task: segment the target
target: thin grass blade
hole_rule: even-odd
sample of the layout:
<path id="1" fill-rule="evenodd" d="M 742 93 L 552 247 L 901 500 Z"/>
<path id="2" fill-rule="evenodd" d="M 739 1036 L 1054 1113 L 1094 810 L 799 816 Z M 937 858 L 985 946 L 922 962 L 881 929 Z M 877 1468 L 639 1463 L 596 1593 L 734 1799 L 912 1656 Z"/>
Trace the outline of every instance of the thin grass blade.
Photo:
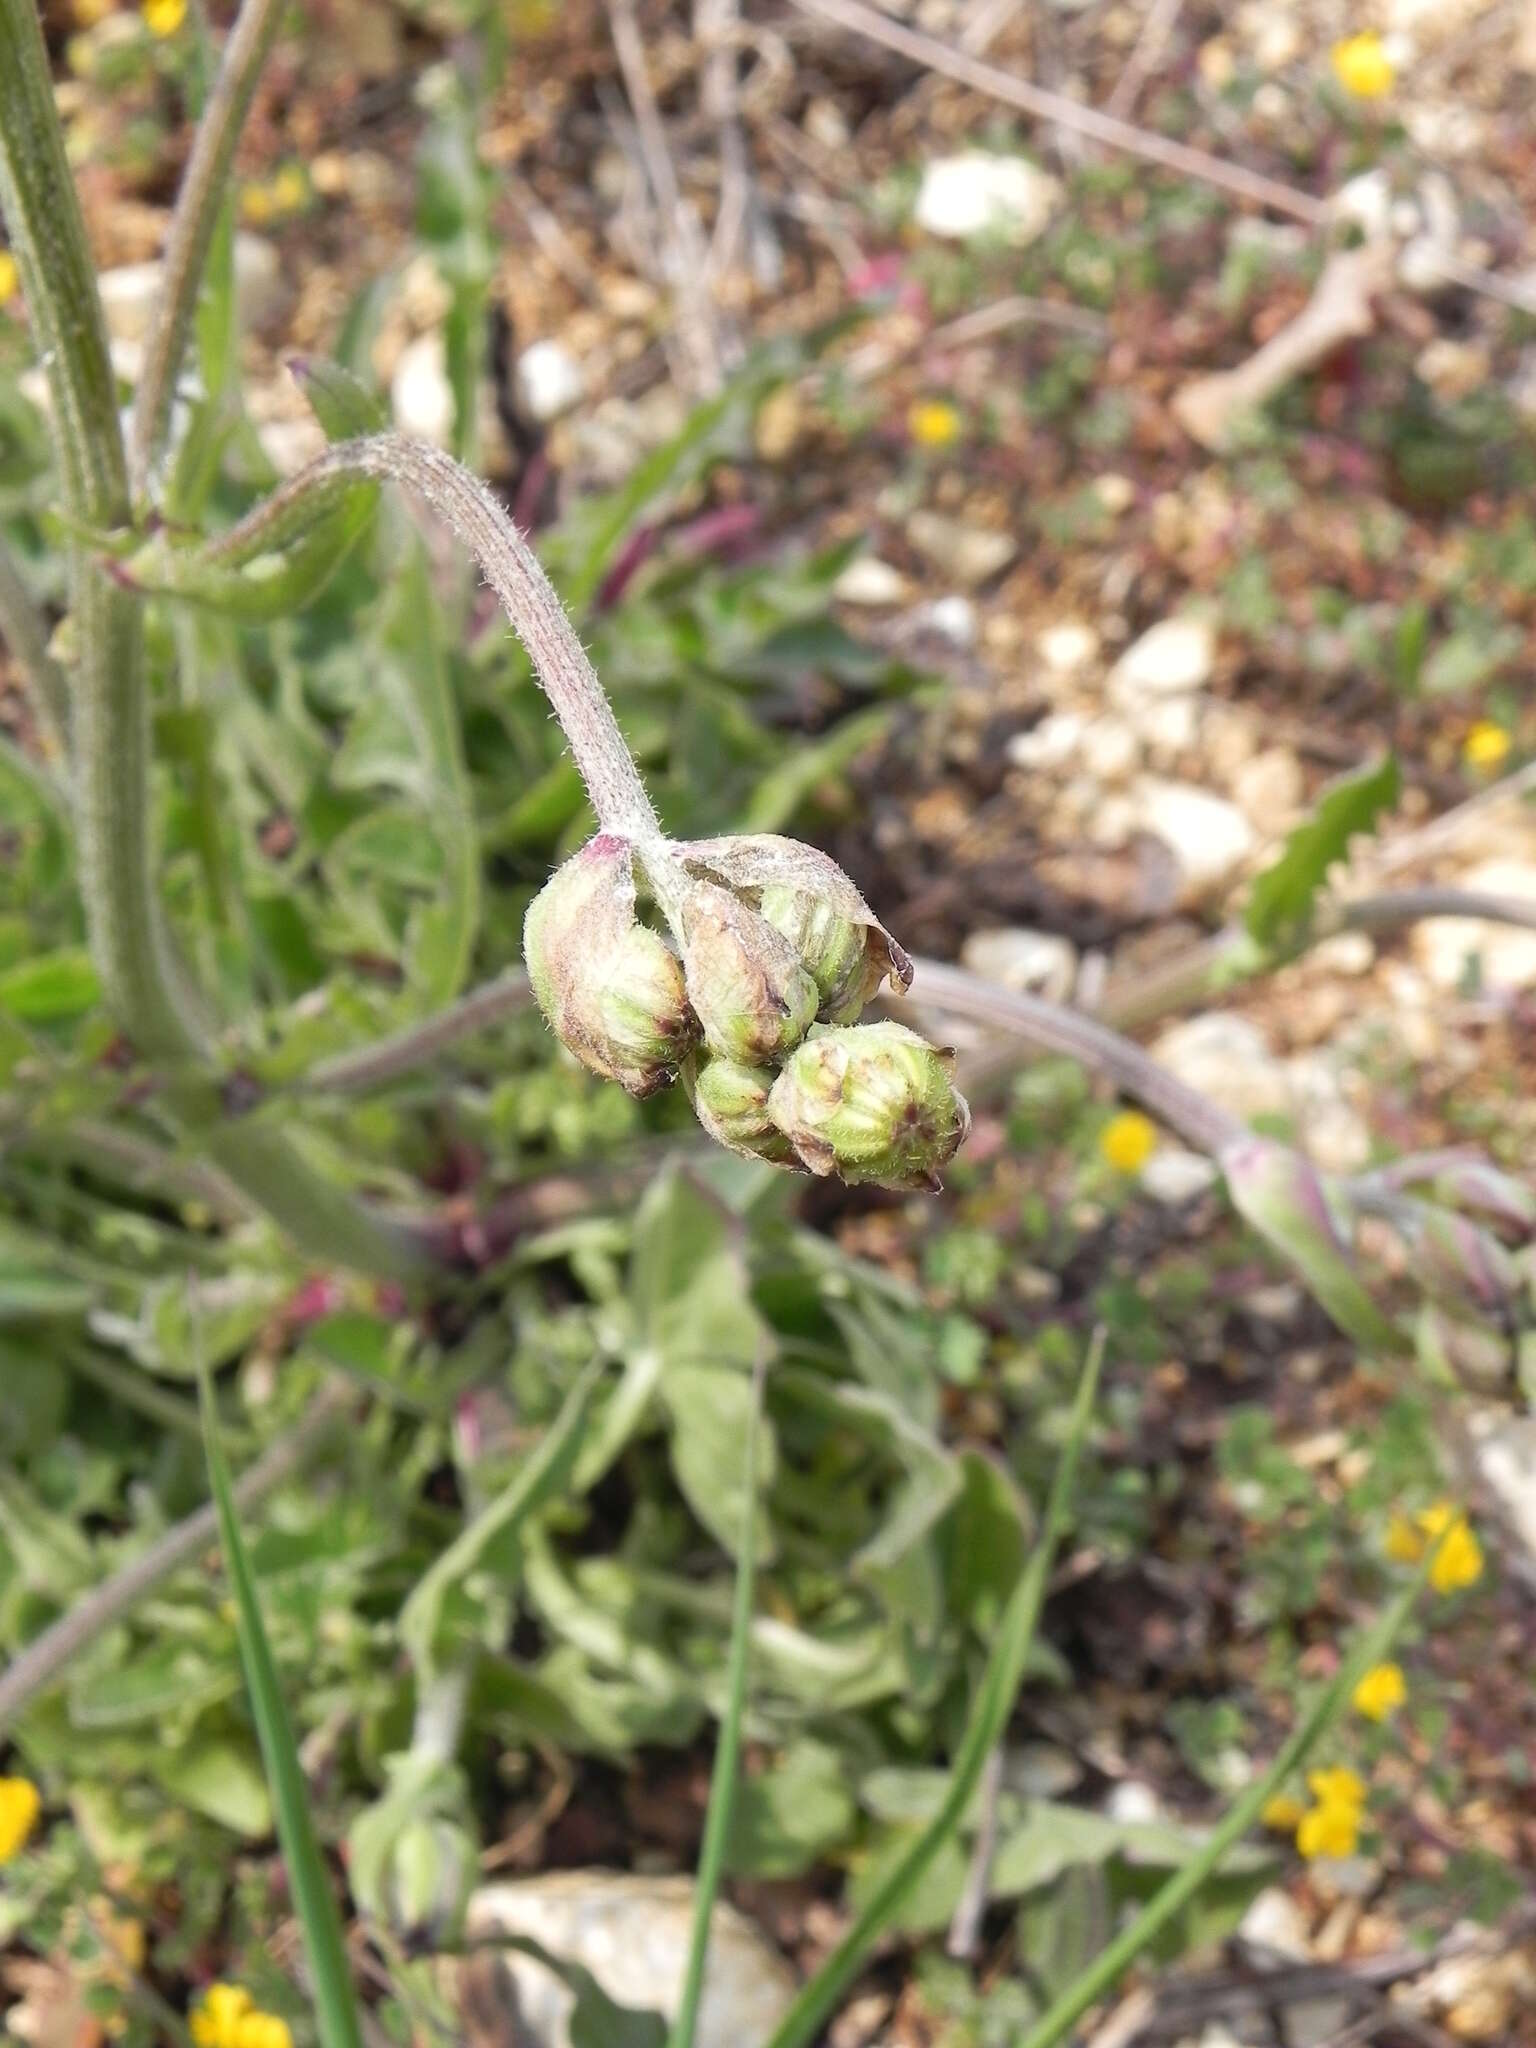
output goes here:
<path id="1" fill-rule="evenodd" d="M 754 1372 L 743 1456 L 743 1521 L 737 1560 L 727 1672 L 727 1698 L 718 1741 L 696 1882 L 694 1917 L 679 2006 L 668 2040 L 668 2048 L 693 2048 L 709 1944 L 713 1908 L 721 1882 L 738 1777 L 752 1620 L 756 1538 L 756 1465 L 766 1366 L 766 1357 L 760 1353 Z"/>
<path id="2" fill-rule="evenodd" d="M 239 1529 L 229 1478 L 220 1443 L 209 1382 L 205 1371 L 200 1384 L 205 1446 L 222 1545 L 235 1602 L 241 1658 L 276 1817 L 276 1827 L 296 1913 L 301 1923 L 312 1979 L 317 2030 L 323 2048 L 362 2048 L 358 2011 L 346 1959 L 340 1919 L 310 1818 L 309 1795 L 262 1618 L 255 1583 Z"/>

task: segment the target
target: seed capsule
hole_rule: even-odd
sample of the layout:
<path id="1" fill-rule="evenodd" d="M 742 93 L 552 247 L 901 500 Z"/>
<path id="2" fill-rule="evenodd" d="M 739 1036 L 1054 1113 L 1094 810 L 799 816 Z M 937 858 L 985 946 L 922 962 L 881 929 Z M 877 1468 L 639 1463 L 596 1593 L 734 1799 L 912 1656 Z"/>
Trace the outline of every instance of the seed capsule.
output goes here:
<path id="1" fill-rule="evenodd" d="M 796 1165 L 795 1155 L 787 1140 L 774 1126 L 768 1113 L 768 1097 L 776 1076 L 771 1070 L 732 1060 L 707 1057 L 700 1062 L 692 1084 L 693 1102 L 700 1124 L 712 1138 L 734 1152 L 785 1165 Z"/>

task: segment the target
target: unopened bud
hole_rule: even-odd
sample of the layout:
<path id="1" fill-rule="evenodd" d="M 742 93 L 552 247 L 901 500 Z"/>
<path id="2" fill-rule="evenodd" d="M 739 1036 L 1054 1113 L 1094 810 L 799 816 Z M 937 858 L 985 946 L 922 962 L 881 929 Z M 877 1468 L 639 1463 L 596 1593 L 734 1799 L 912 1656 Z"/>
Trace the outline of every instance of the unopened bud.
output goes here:
<path id="1" fill-rule="evenodd" d="M 883 1022 L 860 1026 L 819 1029 L 790 1055 L 769 1096 L 769 1114 L 805 1166 L 815 1174 L 898 1189 L 938 1188 L 940 1169 L 952 1158 L 970 1129 L 969 1111 L 950 1079 L 952 1058 L 903 1025 Z"/>
<path id="2" fill-rule="evenodd" d="M 889 971 L 884 956 L 871 953 L 871 927 L 846 918 L 829 903 L 792 887 L 779 885 L 763 890 L 760 905 L 762 916 L 788 939 L 819 990 L 818 1016 L 832 1025 L 855 1023 Z"/>
<path id="3" fill-rule="evenodd" d="M 775 1079 L 773 1071 L 732 1060 L 706 1057 L 701 1061 L 692 1085 L 694 1108 L 704 1131 L 731 1151 L 792 1166 L 796 1158 L 788 1142 L 772 1123 L 768 1111 L 768 1096 Z"/>
<path id="4" fill-rule="evenodd" d="M 1523 1291 L 1517 1260 L 1493 1235 L 1465 1216 L 1433 1206 L 1415 1204 L 1405 1227 L 1414 1249 L 1417 1274 L 1432 1299 L 1499 1316 L 1508 1316 Z"/>
<path id="5" fill-rule="evenodd" d="M 388 1924 L 408 1951 L 422 1953 L 458 1939 L 479 1866 L 475 1848 L 464 1827 L 444 1817 L 417 1817 L 405 1822 L 388 1851 L 383 1880 L 383 1903 Z"/>
<path id="6" fill-rule="evenodd" d="M 1506 1388 L 1514 1374 L 1518 1348 L 1508 1335 L 1487 1322 L 1475 1322 L 1451 1315 L 1431 1304 L 1426 1304 L 1418 1317 L 1415 1333 L 1419 1364 L 1441 1384 L 1461 1386 L 1490 1396 Z"/>
<path id="7" fill-rule="evenodd" d="M 1323 1180 L 1306 1160 L 1288 1147 L 1267 1139 L 1247 1135 L 1226 1147 L 1218 1159 L 1234 1204 L 1247 1221 L 1297 1270 L 1305 1284 L 1334 1322 L 1368 1349 L 1393 1353 L 1404 1348 L 1398 1333 L 1362 1285 Z"/>
<path id="8" fill-rule="evenodd" d="M 838 1025 L 853 1024 L 887 977 L 904 990 L 912 981 L 912 964 L 837 863 L 820 850 L 776 834 L 749 834 L 686 843 L 678 855 L 689 871 L 724 882 L 733 892 L 748 894 L 766 920 L 787 938 L 817 987 L 819 1020 Z"/>
<path id="9" fill-rule="evenodd" d="M 728 890 L 707 882 L 694 882 L 687 890 L 681 913 L 686 989 L 710 1050 L 722 1057 L 747 1063 L 776 1062 L 800 1042 L 815 1017 L 819 993 L 790 942 L 752 908 Z"/>
<path id="10" fill-rule="evenodd" d="M 584 1066 L 641 1099 L 671 1082 L 697 1035 L 680 962 L 662 939 L 636 919 L 632 855 L 627 841 L 601 833 L 565 862 L 530 905 L 524 927 L 525 959 L 536 1000 L 555 1034 Z"/>

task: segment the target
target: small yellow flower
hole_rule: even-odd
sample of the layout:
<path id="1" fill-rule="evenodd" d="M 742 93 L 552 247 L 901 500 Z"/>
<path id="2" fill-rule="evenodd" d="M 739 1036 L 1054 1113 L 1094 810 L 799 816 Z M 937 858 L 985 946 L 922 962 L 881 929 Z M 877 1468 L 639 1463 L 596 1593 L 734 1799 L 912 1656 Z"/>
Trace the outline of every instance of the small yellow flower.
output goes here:
<path id="1" fill-rule="evenodd" d="M 1366 30 L 1334 45 L 1331 56 L 1334 74 L 1342 88 L 1352 96 L 1363 99 L 1377 99 L 1389 93 L 1395 81 L 1395 68 L 1379 34 Z"/>
<path id="2" fill-rule="evenodd" d="M 242 1987 L 221 1982 L 209 1986 L 201 2006 L 191 2019 L 191 2032 L 196 2048 L 236 2048 L 237 2028 L 252 2012 L 253 2002 L 249 1993 Z"/>
<path id="3" fill-rule="evenodd" d="M 1390 1519 L 1384 1546 L 1387 1557 L 1394 1562 L 1406 1564 L 1418 1563 L 1424 1554 L 1424 1540 L 1412 1520 L 1400 1513 L 1394 1512 Z"/>
<path id="4" fill-rule="evenodd" d="M 14 297 L 19 287 L 19 271 L 14 257 L 6 250 L 0 250 L 0 305 Z"/>
<path id="5" fill-rule="evenodd" d="M 960 413 L 953 404 L 942 400 L 924 400 L 912 404 L 907 415 L 908 432 L 912 440 L 920 446 L 938 448 L 950 446 L 960 437 L 963 424 Z"/>
<path id="6" fill-rule="evenodd" d="M 1436 1592 L 1446 1594 L 1467 1588 L 1476 1583 L 1483 1573 L 1484 1561 L 1480 1543 L 1465 1518 L 1459 1515 L 1442 1529 L 1427 1529 L 1425 1516 L 1420 1516 L 1420 1525 L 1431 1539 L 1439 1538 L 1439 1547 L 1430 1571 L 1430 1582 Z"/>
<path id="7" fill-rule="evenodd" d="M 1111 1118 L 1100 1133 L 1098 1144 L 1101 1156 L 1115 1171 L 1128 1175 L 1136 1175 L 1144 1168 L 1157 1146 L 1159 1132 L 1150 1118 L 1138 1111 L 1123 1111 Z"/>
<path id="8" fill-rule="evenodd" d="M 272 193 L 266 185 L 254 183 L 245 186 L 240 193 L 240 210 L 242 218 L 250 225 L 261 225 L 270 220 L 275 210 L 275 204 Z"/>
<path id="9" fill-rule="evenodd" d="M 1324 1805 L 1360 1808 L 1365 1803 L 1366 1789 L 1364 1782 L 1356 1772 L 1347 1766 L 1338 1766 L 1308 1772 L 1307 1784 L 1315 1800 Z"/>
<path id="10" fill-rule="evenodd" d="M 41 1802 L 37 1788 L 28 1779 L 7 1777 L 0 1779 L 0 1865 L 17 1855 L 27 1842 L 39 1814 Z"/>
<path id="11" fill-rule="evenodd" d="M 151 34 L 159 39 L 166 39 L 176 34 L 184 22 L 187 11 L 187 0 L 141 0 L 141 18 Z"/>
<path id="12" fill-rule="evenodd" d="M 1306 1810 L 1301 1801 L 1291 1795 L 1279 1794 L 1267 1801 L 1261 1811 L 1260 1818 L 1264 1827 L 1290 1834 L 1297 1828 L 1305 1816 Z"/>
<path id="13" fill-rule="evenodd" d="M 1376 1665 L 1362 1677 L 1352 1692 L 1352 1704 L 1361 1715 L 1375 1722 L 1382 1722 L 1406 1700 L 1406 1686 L 1402 1670 L 1394 1661 Z"/>
<path id="14" fill-rule="evenodd" d="M 1463 744 L 1463 760 L 1470 767 L 1481 770 L 1491 770 L 1500 766 L 1509 754 L 1512 743 L 1510 734 L 1501 726 L 1492 720 L 1482 720 L 1472 727 Z"/>
<path id="15" fill-rule="evenodd" d="M 230 2048 L 292 2048 L 292 2039 L 289 2027 L 283 2019 L 273 2014 L 254 2012 L 241 2019 L 237 2024 Z"/>
<path id="16" fill-rule="evenodd" d="M 1305 1813 L 1296 1830 L 1296 1846 L 1301 1855 L 1310 1860 L 1318 1857 L 1341 1858 L 1350 1856 L 1356 1848 L 1359 1836 L 1361 1810 L 1357 1805 L 1323 1802 Z"/>
<path id="17" fill-rule="evenodd" d="M 303 207 L 308 198 L 309 186 L 303 170 L 297 163 L 287 163 L 277 172 L 271 183 L 270 194 L 274 205 L 279 211 L 292 213 Z"/>

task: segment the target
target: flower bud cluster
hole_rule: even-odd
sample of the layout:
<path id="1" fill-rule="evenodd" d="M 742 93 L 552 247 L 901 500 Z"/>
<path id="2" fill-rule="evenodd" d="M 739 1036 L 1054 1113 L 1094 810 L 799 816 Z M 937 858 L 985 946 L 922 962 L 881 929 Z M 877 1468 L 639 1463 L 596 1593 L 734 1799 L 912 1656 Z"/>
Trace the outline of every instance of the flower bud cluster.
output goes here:
<path id="1" fill-rule="evenodd" d="M 676 844 L 598 835 L 562 866 L 529 908 L 524 955 L 539 1006 L 562 1042 L 582 1064 L 641 1098 L 681 1077 L 705 1131 L 733 1151 L 819 1174 L 894 1188 L 933 1187 L 969 1129 L 969 1111 L 950 1081 L 951 1056 L 900 1025 L 858 1023 L 866 1005 L 887 979 L 902 990 L 912 981 L 911 963 L 836 863 L 814 849 L 775 835 L 749 835 Z M 637 864 L 648 880 L 672 941 L 642 921 L 637 910 Z"/>

